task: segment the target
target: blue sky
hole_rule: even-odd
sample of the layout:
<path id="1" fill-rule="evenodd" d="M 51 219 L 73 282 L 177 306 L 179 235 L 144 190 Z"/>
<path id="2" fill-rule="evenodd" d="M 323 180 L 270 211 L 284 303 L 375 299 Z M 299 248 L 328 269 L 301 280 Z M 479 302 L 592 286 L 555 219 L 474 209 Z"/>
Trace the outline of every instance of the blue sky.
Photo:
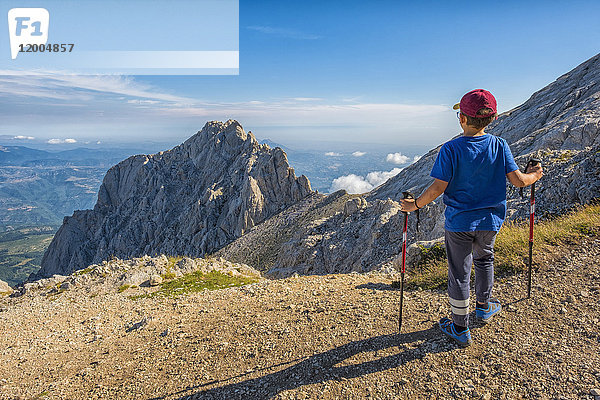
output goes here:
<path id="1" fill-rule="evenodd" d="M 450 108 L 465 92 L 474 88 L 485 88 L 496 94 L 500 111 L 506 111 L 525 101 L 532 93 L 599 52 L 600 34 L 600 1 L 411 2 L 377 0 L 371 1 L 293 1 L 241 0 L 239 4 L 239 37 L 240 67 L 238 76 L 16 76 L 0 70 L 0 116 L 4 122 L 0 127 L 0 135 L 30 137 L 40 140 L 73 138 L 75 143 L 155 140 L 177 144 L 201 128 L 207 120 L 234 118 L 258 136 L 296 147 L 319 147 L 323 141 L 342 144 L 350 142 L 389 144 L 392 151 L 401 150 L 403 146 L 433 147 L 458 133 L 455 115 Z M 210 26 L 217 42 L 219 21 L 188 15 L 180 45 L 185 48 L 198 42 L 189 26 Z M 164 9 L 165 1 L 144 2 L 145 29 L 149 29 Z M 5 1 L 3 7 L 44 5 L 52 2 Z M 123 18 L 113 18 L 114 30 L 123 29 Z M 202 42 L 206 46 L 206 30 L 198 29 Z M 32 140 L 18 139 L 14 143 L 24 144 Z M 157 50 L 165 45 L 157 42 Z"/>

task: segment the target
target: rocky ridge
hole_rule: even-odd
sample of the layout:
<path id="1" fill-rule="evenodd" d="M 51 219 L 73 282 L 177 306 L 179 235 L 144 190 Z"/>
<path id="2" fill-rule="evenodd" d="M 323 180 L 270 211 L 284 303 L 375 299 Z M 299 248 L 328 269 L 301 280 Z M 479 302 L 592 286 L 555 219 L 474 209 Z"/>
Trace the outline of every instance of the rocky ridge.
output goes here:
<path id="1" fill-rule="evenodd" d="M 41 269 L 34 278 L 48 277 L 57 274 L 64 275 L 111 257 L 129 258 L 161 254 L 200 257 L 215 251 L 251 229 L 255 225 L 295 203 L 312 193 L 308 179 L 304 176 L 296 177 L 283 150 L 259 144 L 251 133 L 246 133 L 237 121 L 230 120 L 224 123 L 213 121 L 206 124 L 202 130 L 177 147 L 157 154 L 132 156 L 108 170 L 99 191 L 97 202 L 93 210 L 76 211 L 71 217 L 66 218 L 43 257 Z"/>
<path id="2" fill-rule="evenodd" d="M 245 264 L 231 262 L 221 258 L 209 258 L 167 257 L 163 255 L 156 257 L 145 256 L 127 260 L 115 258 L 91 265 L 70 275 L 57 275 L 25 283 L 12 292 L 7 292 L 13 297 L 19 297 L 24 295 L 35 296 L 43 295 L 48 296 L 58 295 L 68 290 L 72 292 L 84 292 L 86 296 L 95 296 L 123 291 L 127 290 L 127 295 L 144 295 L 155 292 L 158 286 L 164 281 L 181 277 L 194 272 L 205 274 L 216 271 L 229 276 L 261 279 L 261 273 Z"/>

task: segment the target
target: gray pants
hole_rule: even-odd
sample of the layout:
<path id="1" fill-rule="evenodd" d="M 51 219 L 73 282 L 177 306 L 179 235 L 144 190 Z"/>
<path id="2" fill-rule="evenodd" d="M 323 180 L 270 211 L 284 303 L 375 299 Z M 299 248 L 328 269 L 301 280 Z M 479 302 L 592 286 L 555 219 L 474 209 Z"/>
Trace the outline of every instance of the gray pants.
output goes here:
<path id="1" fill-rule="evenodd" d="M 475 284 L 476 300 L 481 303 L 487 303 L 491 296 L 494 278 L 494 271 L 493 267 L 494 255 L 493 248 L 497 232 L 491 231 L 453 232 L 446 230 L 445 235 L 445 242 L 448 261 L 448 290 L 453 322 L 457 325 L 468 327 L 470 284 L 471 266 L 475 265 Z"/>

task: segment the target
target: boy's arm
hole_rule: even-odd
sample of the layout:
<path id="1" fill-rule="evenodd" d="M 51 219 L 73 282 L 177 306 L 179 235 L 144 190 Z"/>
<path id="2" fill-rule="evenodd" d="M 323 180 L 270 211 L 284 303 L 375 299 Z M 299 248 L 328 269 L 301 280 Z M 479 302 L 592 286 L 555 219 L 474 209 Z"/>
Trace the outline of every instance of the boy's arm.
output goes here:
<path id="1" fill-rule="evenodd" d="M 419 208 L 422 208 L 434 200 L 445 191 L 446 187 L 448 186 L 448 182 L 435 178 L 433 183 L 425 191 L 420 197 L 415 200 Z M 407 212 L 412 212 L 417 210 L 414 199 L 403 199 L 401 205 L 401 210 Z"/>
<path id="2" fill-rule="evenodd" d="M 543 176 L 543 171 L 540 163 L 535 166 L 529 166 L 526 172 L 527 173 L 523 173 L 517 169 L 517 170 L 511 172 L 506 175 L 509 180 L 514 186 L 519 187 L 523 187 L 528 186 L 534 183 L 538 180 Z"/>

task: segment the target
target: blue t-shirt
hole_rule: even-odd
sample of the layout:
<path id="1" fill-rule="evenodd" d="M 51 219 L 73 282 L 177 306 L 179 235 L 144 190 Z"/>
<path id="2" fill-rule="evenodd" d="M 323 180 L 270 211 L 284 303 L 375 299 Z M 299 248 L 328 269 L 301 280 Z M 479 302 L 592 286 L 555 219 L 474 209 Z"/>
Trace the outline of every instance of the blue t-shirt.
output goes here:
<path id="1" fill-rule="evenodd" d="M 443 201 L 446 206 L 445 217 L 445 228 L 450 231 L 461 232 L 480 230 L 499 231 L 506 216 L 506 174 L 518 169 L 508 145 L 504 139 L 488 134 L 474 137 L 461 136 L 444 144 L 439 152 L 432 170 L 430 176 L 449 183 L 444 193 Z"/>

